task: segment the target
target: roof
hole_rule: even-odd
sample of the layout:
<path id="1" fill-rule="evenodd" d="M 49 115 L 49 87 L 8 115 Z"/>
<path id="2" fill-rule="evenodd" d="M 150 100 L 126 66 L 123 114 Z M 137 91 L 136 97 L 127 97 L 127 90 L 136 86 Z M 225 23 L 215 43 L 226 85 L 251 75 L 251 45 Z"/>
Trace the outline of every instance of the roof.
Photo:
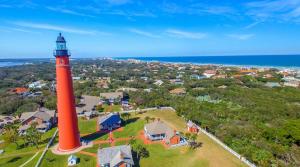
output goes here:
<path id="1" fill-rule="evenodd" d="M 118 92 L 130 92 L 130 91 L 134 92 L 138 90 L 139 89 L 133 88 L 131 88 L 127 87 L 129 88 L 124 87 L 122 88 L 120 88 L 115 91 Z"/>
<path id="2" fill-rule="evenodd" d="M 123 98 L 123 92 L 110 92 L 108 93 L 100 93 L 100 97 L 106 99 L 112 99 Z"/>
<path id="3" fill-rule="evenodd" d="M 78 159 L 77 156 L 73 155 L 71 155 L 68 157 L 68 161 L 75 159 L 76 161 Z"/>
<path id="4" fill-rule="evenodd" d="M 115 112 L 116 113 L 112 113 L 102 116 L 99 117 L 98 122 L 100 124 L 109 123 L 107 122 L 116 123 L 120 123 L 121 120 L 120 117 L 119 113 Z"/>
<path id="5" fill-rule="evenodd" d="M 198 129 L 198 126 L 196 124 L 189 120 L 187 123 L 187 126 L 190 127 L 197 127 Z"/>
<path id="6" fill-rule="evenodd" d="M 88 111 L 86 112 L 93 110 L 94 107 L 99 104 L 100 100 L 100 98 L 96 96 L 91 96 L 83 95 L 80 103 L 82 104 L 80 106 L 76 106 L 76 112 L 79 113 L 83 112 L 84 111 Z"/>
<path id="7" fill-rule="evenodd" d="M 18 87 L 14 89 L 13 88 L 13 92 L 18 93 L 16 94 L 20 94 L 28 92 L 28 89 L 23 87 Z"/>
<path id="8" fill-rule="evenodd" d="M 61 34 L 60 32 L 59 35 L 57 38 L 56 42 L 66 42 L 64 38 Z"/>
<path id="9" fill-rule="evenodd" d="M 122 146 L 117 146 L 100 149 L 98 151 L 97 158 L 98 156 L 98 161 L 100 164 L 101 165 L 108 164 L 113 167 L 114 166 L 118 165 L 119 163 L 124 162 L 128 164 L 134 165 L 134 163 L 131 152 L 131 147 L 128 145 L 120 145 Z"/>
<path id="10" fill-rule="evenodd" d="M 163 122 L 159 120 L 157 121 L 155 121 L 151 123 L 145 125 L 145 127 L 144 127 L 149 135 L 161 134 L 165 134 L 166 136 L 166 140 L 168 140 L 176 134 L 175 131 L 168 126 Z"/>
<path id="11" fill-rule="evenodd" d="M 206 70 L 202 73 L 209 74 L 214 74 L 215 75 L 216 74 L 216 70 Z"/>
<path id="12" fill-rule="evenodd" d="M 44 121 L 48 121 L 55 116 L 55 110 L 50 110 L 46 108 L 39 108 L 37 111 L 33 112 L 26 112 L 22 113 L 21 117 L 20 118 L 21 122 L 23 122 L 27 120 L 32 117 L 35 117 L 43 120 Z"/>
<path id="13" fill-rule="evenodd" d="M 176 88 L 170 91 L 168 91 L 172 94 L 185 94 L 186 93 L 185 88 Z"/>

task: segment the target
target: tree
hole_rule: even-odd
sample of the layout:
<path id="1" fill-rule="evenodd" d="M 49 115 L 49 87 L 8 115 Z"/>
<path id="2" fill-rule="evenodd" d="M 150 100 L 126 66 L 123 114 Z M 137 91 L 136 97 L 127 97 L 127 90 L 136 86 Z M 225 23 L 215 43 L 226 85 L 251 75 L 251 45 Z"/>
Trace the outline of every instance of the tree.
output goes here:
<path id="1" fill-rule="evenodd" d="M 45 106 L 45 107 L 52 110 L 56 110 L 57 108 L 57 100 L 55 96 L 50 96 L 46 99 Z"/>
<path id="2" fill-rule="evenodd" d="M 16 144 L 17 148 L 19 148 L 18 142 L 17 142 L 19 138 L 18 130 L 18 126 L 17 126 L 14 124 L 10 125 L 6 125 L 4 128 L 4 133 L 3 138 L 4 140 L 7 144 L 14 143 Z"/>
<path id="3" fill-rule="evenodd" d="M 151 118 L 148 116 L 147 116 L 144 118 L 147 123 L 148 123 Z"/>
<path id="4" fill-rule="evenodd" d="M 197 135 L 196 134 L 192 134 L 190 137 L 190 140 L 193 142 L 195 142 L 197 138 Z"/>
<path id="5" fill-rule="evenodd" d="M 121 116 L 125 121 L 126 123 L 127 121 L 127 119 L 128 121 L 131 115 L 128 113 L 122 113 Z"/>
<path id="6" fill-rule="evenodd" d="M 149 157 L 149 152 L 143 145 L 139 144 L 135 144 L 131 147 L 133 147 L 133 149 L 136 153 L 137 159 L 141 158 L 145 158 Z"/>
<path id="7" fill-rule="evenodd" d="M 190 141 L 191 133 L 185 133 L 185 137 L 188 141 L 189 139 Z"/>
<path id="8" fill-rule="evenodd" d="M 36 146 L 36 148 L 40 148 L 38 146 L 41 139 L 41 135 L 42 136 L 40 132 L 37 131 L 36 126 L 37 128 L 37 123 L 35 122 L 34 123 L 33 122 L 27 130 L 26 129 L 25 137 L 24 135 L 25 140 L 29 142 L 29 144 L 32 144 Z"/>
<path id="9" fill-rule="evenodd" d="M 132 139 L 131 137 L 128 143 L 130 145 L 135 145 L 136 144 L 136 140 L 133 136 Z"/>

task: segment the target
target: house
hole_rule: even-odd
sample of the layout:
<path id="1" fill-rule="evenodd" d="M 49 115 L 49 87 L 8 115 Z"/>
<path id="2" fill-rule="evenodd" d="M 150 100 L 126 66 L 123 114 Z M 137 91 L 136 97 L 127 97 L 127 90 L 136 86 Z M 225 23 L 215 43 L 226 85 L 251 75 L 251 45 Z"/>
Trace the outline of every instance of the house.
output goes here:
<path id="1" fill-rule="evenodd" d="M 28 94 L 29 92 L 29 90 L 27 88 L 23 87 L 17 87 L 13 89 L 12 88 L 11 92 L 14 93 L 21 95 Z"/>
<path id="2" fill-rule="evenodd" d="M 92 111 L 88 111 L 84 113 L 84 117 L 88 120 L 92 118 L 97 116 L 98 115 L 97 111 L 93 110 Z"/>
<path id="3" fill-rule="evenodd" d="M 200 129 L 199 126 L 196 125 L 196 124 L 189 120 L 187 123 L 187 130 L 192 133 L 198 133 Z"/>
<path id="4" fill-rule="evenodd" d="M 207 77 L 208 78 L 212 77 L 212 76 L 216 75 L 217 71 L 216 73 L 216 70 L 205 70 L 203 73 L 203 75 Z"/>
<path id="5" fill-rule="evenodd" d="M 12 124 L 17 120 L 16 118 L 12 116 L 0 115 L 0 129 L 4 127 L 5 125 Z"/>
<path id="6" fill-rule="evenodd" d="M 109 104 L 116 103 L 114 102 L 118 103 L 122 101 L 123 97 L 124 97 L 123 92 L 111 92 L 107 93 L 100 93 L 100 98 L 105 101 Z"/>
<path id="7" fill-rule="evenodd" d="M 74 155 L 70 155 L 68 158 L 68 166 L 73 166 L 77 165 L 78 162 L 79 164 L 79 158 L 78 157 Z"/>
<path id="8" fill-rule="evenodd" d="M 163 122 L 159 120 L 157 120 L 153 122 L 145 125 L 144 128 L 144 132 L 145 138 L 146 138 L 152 141 L 162 140 L 165 144 L 170 145 L 176 145 L 182 143 L 180 142 L 184 142 L 184 140 L 176 131 L 172 129 Z"/>
<path id="9" fill-rule="evenodd" d="M 118 146 L 103 148 L 98 150 L 97 157 L 97 162 L 99 167 L 131 167 L 135 164 L 134 163 L 132 156 L 131 149 L 130 145 L 120 145 L 122 146 Z"/>
<path id="10" fill-rule="evenodd" d="M 161 86 L 164 82 L 161 80 L 156 80 L 153 84 L 157 86 Z"/>
<path id="11" fill-rule="evenodd" d="M 169 91 L 170 94 L 177 95 L 185 95 L 186 93 L 186 92 L 185 88 L 176 88 L 174 89 Z"/>
<path id="12" fill-rule="evenodd" d="M 184 83 L 185 82 L 180 79 L 171 79 L 170 82 L 172 84 L 179 85 L 183 85 Z"/>
<path id="13" fill-rule="evenodd" d="M 30 126 L 33 122 L 35 122 L 37 123 L 37 127 L 36 127 L 38 131 L 43 133 L 47 131 L 52 128 L 52 126 L 56 124 L 57 122 L 57 118 L 55 110 L 49 110 L 45 108 L 39 108 L 37 111 L 33 112 L 28 112 L 22 113 L 21 118 L 20 116 L 21 125 L 19 129 L 19 132 L 22 134 L 26 133 L 25 132 Z"/>
<path id="14" fill-rule="evenodd" d="M 100 128 L 98 129 L 103 130 L 112 130 L 120 127 L 121 125 L 121 120 L 120 116 L 118 112 L 114 112 L 116 113 L 110 113 L 106 115 L 102 116 L 101 115 L 98 119 L 98 123 Z"/>
<path id="15" fill-rule="evenodd" d="M 29 84 L 28 87 L 34 89 L 40 89 L 46 86 L 46 83 L 43 81 L 36 81 L 34 82 Z"/>
<path id="16" fill-rule="evenodd" d="M 96 106 L 100 104 L 100 98 L 96 96 L 93 96 L 83 95 L 81 99 L 79 104 L 76 106 L 76 110 L 77 116 L 82 117 L 82 116 L 86 116 L 85 112 L 90 112 L 90 113 L 90 115 L 88 114 L 86 115 L 92 116 L 95 112 L 91 112 L 92 111 L 94 111 Z"/>
<path id="17" fill-rule="evenodd" d="M 190 77 L 190 79 L 193 79 L 198 80 L 206 78 L 206 76 L 194 74 L 193 73 Z"/>
<path id="18" fill-rule="evenodd" d="M 141 80 L 148 81 L 149 78 L 147 77 L 140 77 Z"/>
<path id="19" fill-rule="evenodd" d="M 80 77 L 72 77 L 73 80 L 80 80 L 82 78 Z"/>
<path id="20" fill-rule="evenodd" d="M 115 91 L 118 92 L 135 92 L 139 90 L 135 88 L 130 88 L 122 87 L 124 88 L 120 88 Z"/>

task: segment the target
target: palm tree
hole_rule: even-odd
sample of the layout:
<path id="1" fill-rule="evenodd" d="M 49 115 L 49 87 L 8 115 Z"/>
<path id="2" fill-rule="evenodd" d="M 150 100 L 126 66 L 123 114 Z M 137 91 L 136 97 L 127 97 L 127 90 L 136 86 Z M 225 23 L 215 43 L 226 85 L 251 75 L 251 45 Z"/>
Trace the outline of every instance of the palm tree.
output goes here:
<path id="1" fill-rule="evenodd" d="M 146 116 L 145 119 L 147 123 L 148 123 L 151 118 L 148 116 Z"/>

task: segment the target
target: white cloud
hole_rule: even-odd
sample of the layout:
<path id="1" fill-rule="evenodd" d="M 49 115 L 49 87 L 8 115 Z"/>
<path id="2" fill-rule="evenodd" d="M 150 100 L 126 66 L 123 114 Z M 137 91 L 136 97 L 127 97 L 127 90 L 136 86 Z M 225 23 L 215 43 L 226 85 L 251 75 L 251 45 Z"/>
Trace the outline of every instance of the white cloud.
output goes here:
<path id="1" fill-rule="evenodd" d="M 299 18 L 300 16 L 300 0 L 274 0 L 272 1 L 268 0 L 264 0 L 262 1 L 258 1 L 247 3 L 246 4 L 247 9 L 248 11 L 246 14 L 257 19 L 261 20 L 272 19 L 282 21 L 280 20 L 289 21 L 293 21 L 294 18 Z"/>
<path id="2" fill-rule="evenodd" d="M 16 28 L 10 28 L 10 30 L 15 31 L 26 33 L 29 33 L 40 34 L 40 32 L 32 31 L 26 29 Z"/>
<path id="3" fill-rule="evenodd" d="M 166 31 L 166 32 L 169 36 L 181 38 L 199 39 L 201 39 L 207 36 L 207 34 L 199 32 L 190 32 L 179 30 L 173 29 L 169 29 L 167 30 Z"/>
<path id="4" fill-rule="evenodd" d="M 137 29 L 129 29 L 130 32 L 140 35 L 153 38 L 160 38 L 160 36 L 152 33 Z"/>
<path id="5" fill-rule="evenodd" d="M 91 17 L 95 17 L 95 16 L 87 14 L 82 13 L 72 10 L 62 8 L 56 7 L 45 7 L 48 9 L 52 11 L 63 13 L 74 15 L 78 16 Z"/>
<path id="6" fill-rule="evenodd" d="M 168 13 L 184 14 L 195 15 L 201 15 L 205 14 L 212 15 L 224 15 L 222 16 L 236 15 L 237 13 L 232 7 L 226 6 L 212 6 L 202 3 L 193 3 L 188 5 L 184 7 L 174 3 L 164 3 L 161 8 L 162 8 L 162 10 Z"/>
<path id="7" fill-rule="evenodd" d="M 262 21 L 256 21 L 244 27 L 245 29 L 249 29 L 254 27 L 257 26 L 257 25 L 262 23 Z"/>
<path id="8" fill-rule="evenodd" d="M 59 31 L 64 32 L 77 34 L 92 35 L 98 34 L 103 35 L 109 35 L 109 33 L 102 32 L 91 30 L 87 30 L 75 28 L 69 27 L 58 26 L 49 24 L 36 23 L 28 22 L 11 22 L 12 24 L 23 27 L 38 29 L 49 30 L 55 31 Z"/>
<path id="9" fill-rule="evenodd" d="M 253 37 L 255 35 L 253 34 L 228 34 L 227 36 L 234 39 L 241 40 L 247 40 Z"/>

